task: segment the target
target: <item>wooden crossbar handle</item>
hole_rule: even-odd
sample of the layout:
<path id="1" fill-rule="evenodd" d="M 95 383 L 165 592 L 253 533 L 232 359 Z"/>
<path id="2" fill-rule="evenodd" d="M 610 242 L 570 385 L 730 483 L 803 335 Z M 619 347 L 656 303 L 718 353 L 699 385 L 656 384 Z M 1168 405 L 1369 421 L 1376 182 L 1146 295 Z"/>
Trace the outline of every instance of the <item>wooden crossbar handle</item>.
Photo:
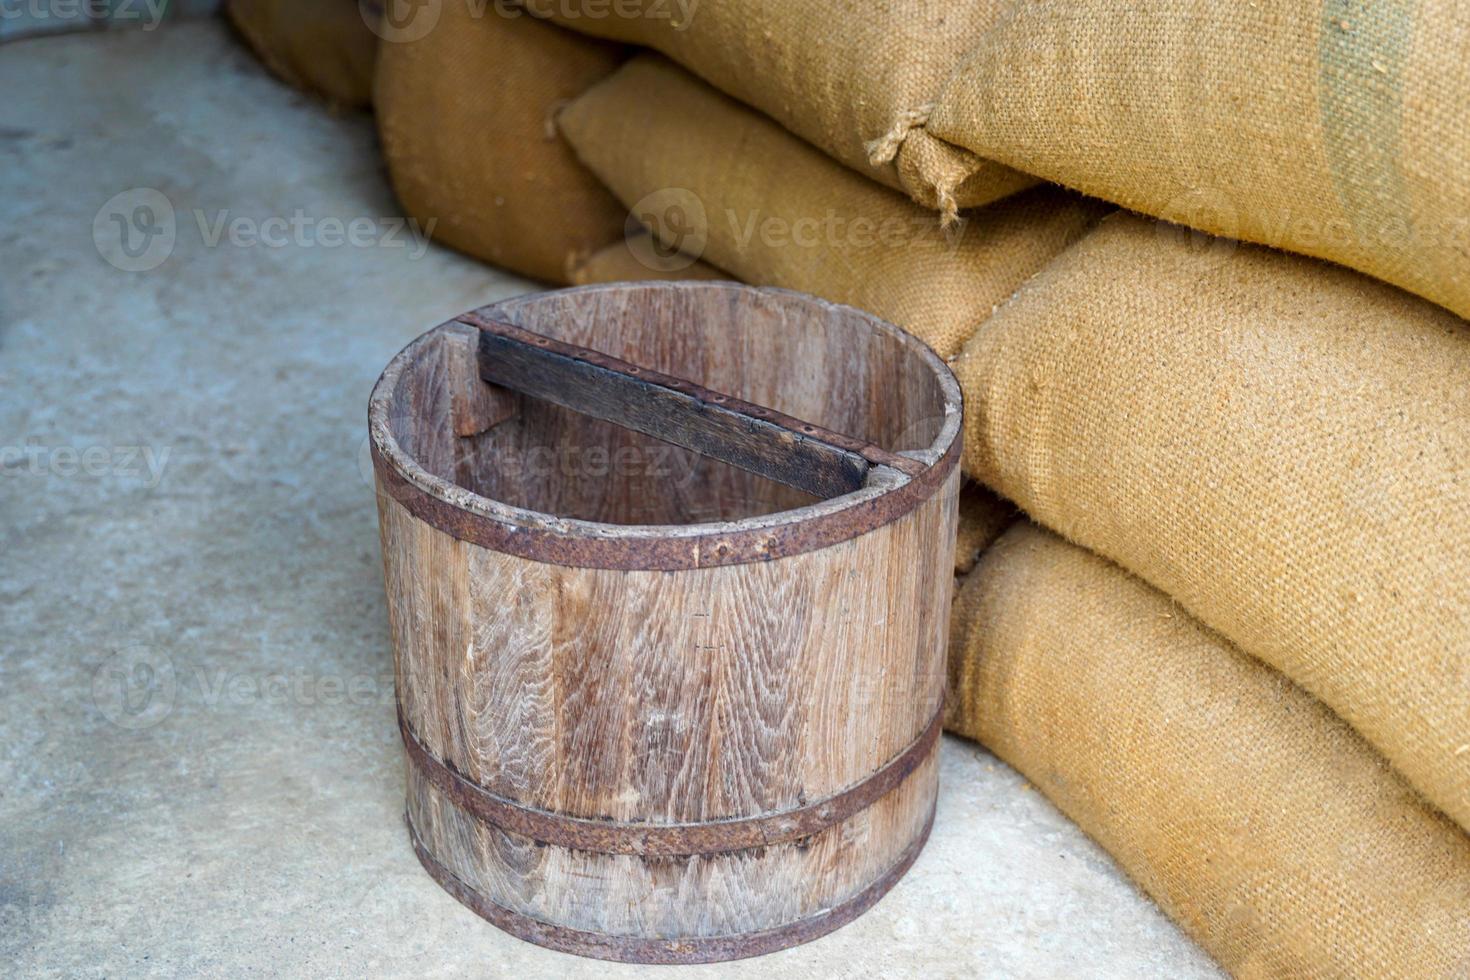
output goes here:
<path id="1" fill-rule="evenodd" d="M 458 320 L 479 330 L 479 370 L 482 380 L 660 439 L 825 499 L 861 489 L 874 467 L 888 468 L 912 479 L 924 465 L 871 444 L 695 384 L 579 346 L 569 344 L 502 322 L 467 313 Z"/>

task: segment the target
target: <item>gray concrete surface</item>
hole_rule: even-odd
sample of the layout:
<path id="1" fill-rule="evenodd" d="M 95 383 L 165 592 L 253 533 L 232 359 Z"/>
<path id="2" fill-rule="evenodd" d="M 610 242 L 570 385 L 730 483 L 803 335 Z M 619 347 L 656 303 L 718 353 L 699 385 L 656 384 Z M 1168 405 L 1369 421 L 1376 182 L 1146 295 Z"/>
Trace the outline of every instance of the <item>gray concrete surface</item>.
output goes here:
<path id="1" fill-rule="evenodd" d="M 151 31 L 168 22 L 184 18 L 206 16 L 220 9 L 224 0 L 0 0 L 0 42 L 37 36 L 114 29 Z"/>
<path id="2" fill-rule="evenodd" d="M 362 472 L 368 388 L 392 353 L 429 324 L 529 285 L 455 255 L 385 234 L 395 215 L 367 118 L 335 118 L 270 80 L 216 23 L 132 33 L 33 39 L 0 50 L 0 333 L 0 957 L 7 976 L 629 976 L 639 971 L 548 952 L 501 934 L 442 893 L 416 865 L 401 825 L 402 780 L 372 494 Z M 909 876 L 869 914 L 829 938 L 772 957 L 686 971 L 711 976 L 1213 977 L 1213 967 L 1097 849 L 1016 774 L 975 746 L 947 738 L 943 751 L 944 791 L 933 840 Z M 333 220 L 365 219 L 355 245 L 337 245 Z"/>

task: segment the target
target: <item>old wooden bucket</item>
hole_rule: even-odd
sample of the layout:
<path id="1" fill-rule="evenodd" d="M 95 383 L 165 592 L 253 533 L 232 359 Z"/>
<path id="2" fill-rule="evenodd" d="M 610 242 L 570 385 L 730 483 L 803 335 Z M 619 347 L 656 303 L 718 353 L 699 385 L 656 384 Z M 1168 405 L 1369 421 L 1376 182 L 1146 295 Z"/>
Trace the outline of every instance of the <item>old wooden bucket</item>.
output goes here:
<path id="1" fill-rule="evenodd" d="M 867 314 L 790 292 L 720 283 L 606 285 L 526 296 L 491 305 L 429 331 L 394 358 L 373 391 L 370 418 L 402 737 L 408 757 L 407 823 L 419 860 L 447 891 L 496 925 L 533 942 L 594 957 L 643 962 L 701 962 L 749 956 L 813 939 L 849 921 L 881 898 L 917 857 L 932 824 L 951 583 L 961 410 L 958 386 L 942 362 L 917 340 Z"/>

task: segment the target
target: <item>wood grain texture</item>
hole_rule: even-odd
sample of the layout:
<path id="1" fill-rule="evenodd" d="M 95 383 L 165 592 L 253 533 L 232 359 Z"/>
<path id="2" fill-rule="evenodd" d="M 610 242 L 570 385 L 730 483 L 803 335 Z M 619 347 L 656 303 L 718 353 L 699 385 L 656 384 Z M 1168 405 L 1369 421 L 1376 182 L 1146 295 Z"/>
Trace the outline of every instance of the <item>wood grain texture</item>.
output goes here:
<path id="1" fill-rule="evenodd" d="M 459 879 L 427 850 L 410 822 L 409 833 L 413 848 L 425 870 L 453 897 L 492 923 L 522 939 L 557 950 L 592 957 L 636 963 L 667 964 L 711 963 L 760 955 L 811 941 L 846 925 L 882 898 L 909 870 L 927 842 L 934 818 L 932 812 L 928 822 L 889 868 L 860 891 L 836 905 L 776 927 L 733 934 L 703 937 L 686 935 L 670 938 L 620 935 L 576 929 L 539 920 L 498 905 Z"/>
<path id="2" fill-rule="evenodd" d="M 415 770 L 409 769 L 408 819 L 416 834 L 437 860 L 473 889 L 503 907 L 537 920 L 610 935 L 665 938 L 733 936 L 791 924 L 842 904 L 894 865 L 931 820 L 937 793 L 938 759 L 937 752 L 898 790 L 856 816 L 804 841 L 759 849 L 679 858 L 651 858 L 544 846 L 473 819 L 447 801 Z"/>
<path id="3" fill-rule="evenodd" d="M 379 462 L 380 526 L 402 722 L 429 756 L 493 796 L 548 815 L 639 827 L 754 819 L 805 808 L 862 785 L 924 735 L 942 705 L 959 473 L 953 462 L 959 407 L 951 377 L 928 351 L 864 314 L 790 294 L 725 284 L 662 284 L 573 290 L 498 303 L 485 314 L 696 382 L 878 446 L 914 462 L 919 475 L 825 500 L 531 397 L 487 396 L 476 369 L 475 330 L 446 324 L 399 356 L 374 394 L 373 435 Z M 411 764 L 408 817 L 419 844 L 435 866 L 493 906 L 554 929 L 663 940 L 767 934 L 857 900 L 912 856 L 932 814 L 937 775 L 931 751 L 875 803 L 797 840 L 711 853 L 643 854 L 566 847 L 512 833 L 466 811 Z M 743 531 L 854 515 L 862 502 L 924 486 L 885 522 L 776 559 L 676 568 L 608 568 L 538 560 L 471 542 L 419 518 L 386 487 L 383 467 L 453 505 L 520 527 L 636 545 L 649 536 Z M 539 472 L 515 466 L 517 453 L 599 448 L 671 452 L 686 467 L 677 481 L 636 467 Z"/>
<path id="4" fill-rule="evenodd" d="M 432 753 L 496 794 L 573 816 L 634 822 L 685 822 L 750 816 L 832 794 L 869 775 L 918 737 L 940 706 L 945 668 L 932 649 L 947 637 L 949 575 L 929 571 L 937 555 L 952 554 L 953 522 L 942 497 L 885 529 L 838 546 L 778 561 L 680 572 L 615 572 L 530 562 L 460 542 L 414 518 L 398 503 L 380 494 L 384 551 L 392 564 L 390 609 L 403 711 L 410 726 Z"/>

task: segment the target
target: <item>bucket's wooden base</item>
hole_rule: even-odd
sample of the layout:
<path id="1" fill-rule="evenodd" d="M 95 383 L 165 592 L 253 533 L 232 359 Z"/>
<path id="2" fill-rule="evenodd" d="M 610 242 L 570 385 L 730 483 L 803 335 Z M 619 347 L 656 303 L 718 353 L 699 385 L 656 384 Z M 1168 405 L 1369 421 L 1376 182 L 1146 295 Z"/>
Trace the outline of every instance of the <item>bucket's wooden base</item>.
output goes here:
<path id="1" fill-rule="evenodd" d="M 464 807 L 462 799 L 433 782 L 430 768 L 412 763 L 408 768 L 407 816 L 411 839 L 424 865 L 445 888 L 485 918 L 521 938 L 564 951 L 633 962 L 704 962 L 749 956 L 801 943 L 836 928 L 873 904 L 910 865 L 927 837 L 937 798 L 938 745 L 925 739 L 928 749 L 907 777 L 869 806 L 810 835 L 783 840 L 774 833 L 772 843 L 688 854 L 620 853 L 551 843 L 501 827 Z"/>
<path id="2" fill-rule="evenodd" d="M 932 808 L 924 827 L 895 864 L 860 893 L 833 908 L 779 928 L 739 935 L 664 940 L 616 936 L 567 928 L 543 922 L 498 905 L 468 886 L 428 852 L 406 812 L 405 819 L 413 849 L 423 867 L 450 895 L 495 926 L 520 939 L 555 950 L 604 960 L 649 964 L 699 964 L 734 960 L 766 954 L 809 942 L 844 926 L 876 904 L 907 872 L 921 852 L 932 830 L 934 815 Z"/>

